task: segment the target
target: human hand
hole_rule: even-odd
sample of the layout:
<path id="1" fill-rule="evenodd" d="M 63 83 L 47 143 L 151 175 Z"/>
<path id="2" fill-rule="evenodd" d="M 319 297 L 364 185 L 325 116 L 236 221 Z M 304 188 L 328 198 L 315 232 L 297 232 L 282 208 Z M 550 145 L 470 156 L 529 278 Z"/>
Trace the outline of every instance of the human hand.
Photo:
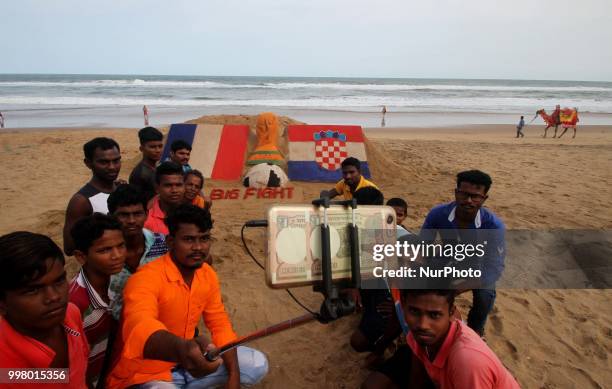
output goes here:
<path id="1" fill-rule="evenodd" d="M 179 364 L 193 376 L 197 378 L 210 374 L 216 371 L 222 363 L 222 359 L 218 358 L 213 361 L 209 361 L 204 357 L 204 353 L 216 350 L 214 344 L 208 342 L 208 341 L 204 336 L 200 336 L 194 339 L 185 340 L 180 347 L 179 352 Z"/>

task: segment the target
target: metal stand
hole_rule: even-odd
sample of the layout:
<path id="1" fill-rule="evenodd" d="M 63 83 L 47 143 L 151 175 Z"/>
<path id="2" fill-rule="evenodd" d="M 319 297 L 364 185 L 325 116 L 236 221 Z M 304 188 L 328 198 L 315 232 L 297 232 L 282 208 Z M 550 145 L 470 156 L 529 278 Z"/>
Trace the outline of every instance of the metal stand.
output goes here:
<path id="1" fill-rule="evenodd" d="M 356 200 L 330 201 L 329 197 L 324 197 L 312 201 L 313 205 L 323 207 L 323 220 L 321 226 L 321 251 L 322 255 L 321 262 L 322 280 L 321 284 L 313 287 L 314 291 L 322 293 L 325 298 L 320 309 L 318 320 L 323 323 L 327 323 L 355 312 L 355 301 L 339 295 L 340 286 L 359 289 L 361 283 L 360 272 L 360 264 L 358 230 L 355 213 L 357 206 Z M 335 205 L 350 206 L 352 214 L 351 222 L 348 226 L 349 239 L 351 259 L 351 280 L 349 284 L 341 285 L 333 283 L 332 276 L 331 251 L 330 244 L 330 229 L 328 219 L 328 210 L 331 205 Z"/>
<path id="2" fill-rule="evenodd" d="M 316 320 L 322 323 L 328 323 L 355 312 L 355 301 L 339 294 L 340 288 L 360 288 L 361 283 L 360 272 L 360 263 L 358 229 L 356 221 L 356 212 L 357 204 L 355 199 L 342 201 L 330 201 L 329 197 L 323 197 L 312 202 L 313 206 L 323 206 L 323 221 L 321 225 L 322 263 L 322 282 L 313 286 L 314 291 L 322 293 L 325 298 L 321 306 L 319 314 L 306 314 L 271 326 L 239 338 L 215 350 L 204 353 L 205 359 L 212 361 L 225 353 L 245 343 L 271 335 Z M 330 238 L 330 232 L 328 220 L 328 210 L 331 205 L 351 206 L 351 222 L 348 227 L 351 258 L 351 279 L 349 283 L 334 283 L 332 277 Z M 267 220 L 254 220 L 246 223 L 247 227 L 267 227 Z"/>

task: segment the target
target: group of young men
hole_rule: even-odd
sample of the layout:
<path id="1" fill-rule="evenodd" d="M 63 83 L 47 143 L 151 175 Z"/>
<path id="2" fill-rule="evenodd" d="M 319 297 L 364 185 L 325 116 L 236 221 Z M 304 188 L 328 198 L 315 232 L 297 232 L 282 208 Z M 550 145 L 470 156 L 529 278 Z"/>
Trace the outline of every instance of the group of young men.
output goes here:
<path id="1" fill-rule="evenodd" d="M 110 138 L 95 138 L 84 145 L 85 164 L 92 172 L 92 179 L 69 200 L 64 229 L 64 252 L 47 236 L 28 232 L 16 232 L 0 237 L 0 266 L 4 269 L 0 281 L 0 368 L 70 368 L 70 387 L 112 388 L 211 387 L 222 385 L 232 388 L 258 383 L 268 372 L 268 361 L 264 354 L 248 347 L 237 347 L 211 362 L 204 357 L 206 352 L 237 339 L 223 304 L 218 278 L 210 263 L 211 231 L 213 226 L 210 210 L 211 203 L 202 194 L 204 179 L 201 173 L 188 167 L 190 147 L 186 142 L 173 142 L 169 161 L 160 162 L 164 136 L 156 129 L 147 126 L 138 133 L 143 157 L 130 176 L 130 184 L 118 181 L 121 164 L 120 146 Z M 66 278 L 64 253 L 75 257 L 82 268 L 70 282 Z M 201 317 L 211 337 L 212 342 L 197 329 Z"/>
<path id="2" fill-rule="evenodd" d="M 22 231 L 0 236 L 0 343 L 0 368 L 69 368 L 70 387 L 120 388 L 211 387 L 222 385 L 231 388 L 258 383 L 269 372 L 266 355 L 249 347 L 239 347 L 210 362 L 204 354 L 237 338 L 223 304 L 218 277 L 212 266 L 210 253 L 213 224 L 210 212 L 211 202 L 203 195 L 204 176 L 189 166 L 190 144 L 178 140 L 171 145 L 170 160 L 162 162 L 163 134 L 150 126 L 139 131 L 142 160 L 130 174 L 129 184 L 118 181 L 122 156 L 118 143 L 108 138 L 96 138 L 84 144 L 84 163 L 92 172 L 92 179 L 69 200 L 64 229 L 64 252 L 45 235 Z M 347 291 L 363 310 L 361 322 L 349 342 L 358 352 L 370 352 L 367 363 L 376 369 L 363 384 L 363 388 L 425 387 L 430 384 L 443 388 L 515 388 L 519 386 L 482 339 L 487 316 L 495 300 L 494 285 L 473 291 L 474 303 L 466 324 L 455 318 L 454 290 L 405 290 L 393 292 L 366 289 Z M 454 201 L 433 208 L 422 227 L 458 229 L 505 228 L 492 212 L 482 207 L 492 182 L 489 176 L 477 170 L 458 174 Z M 327 195 L 354 198 L 361 204 L 383 205 L 385 199 L 379 188 L 361 175 L 361 163 L 351 156 L 342 163 L 343 178 Z M 408 203 L 395 197 L 386 202 L 396 210 L 399 236 L 411 234 L 402 224 L 408 213 Z M 82 268 L 70 282 L 66 278 L 64 254 L 74 256 Z M 385 362 L 384 352 L 401 336 L 407 343 Z M 211 342 L 197 327 L 201 316 L 212 338 Z M 402 310 L 395 309 L 394 299 L 401 301 Z"/>

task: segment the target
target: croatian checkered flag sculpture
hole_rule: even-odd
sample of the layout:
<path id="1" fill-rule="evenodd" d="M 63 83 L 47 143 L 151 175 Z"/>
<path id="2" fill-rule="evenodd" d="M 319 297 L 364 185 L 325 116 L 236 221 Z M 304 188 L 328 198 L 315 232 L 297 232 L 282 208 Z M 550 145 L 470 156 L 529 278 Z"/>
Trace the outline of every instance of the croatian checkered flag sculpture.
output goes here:
<path id="1" fill-rule="evenodd" d="M 343 160 L 350 156 L 357 158 L 362 162 L 361 170 L 364 177 L 369 178 L 370 174 L 365 148 L 363 132 L 360 126 L 312 125 L 290 125 L 288 129 L 289 155 L 288 166 L 289 180 L 300 181 L 335 182 L 341 179 L 341 164 Z"/>

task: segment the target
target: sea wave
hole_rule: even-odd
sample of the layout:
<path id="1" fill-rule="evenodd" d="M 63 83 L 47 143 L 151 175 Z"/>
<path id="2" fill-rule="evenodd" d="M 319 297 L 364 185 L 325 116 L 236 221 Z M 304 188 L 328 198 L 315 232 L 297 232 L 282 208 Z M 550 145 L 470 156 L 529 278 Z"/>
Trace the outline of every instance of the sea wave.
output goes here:
<path id="1" fill-rule="evenodd" d="M 231 87 L 232 84 L 228 84 L 210 81 L 148 81 L 140 79 L 131 79 L 129 80 L 102 80 L 80 81 L 6 81 L 0 82 L 0 86 L 17 87 L 64 87 L 68 88 L 79 87 L 89 88 L 112 87 L 172 87 L 195 88 L 217 88 Z"/>
<path id="2" fill-rule="evenodd" d="M 396 96 L 373 96 L 351 96 L 328 98 L 280 99 L 227 99 L 211 98 L 179 99 L 140 97 L 91 97 L 61 96 L 57 97 L 47 96 L 0 96 L 0 104 L 16 106 L 104 106 L 108 107 L 117 106 L 139 106 L 143 105 L 172 106 L 196 106 L 227 107 L 232 106 L 275 107 L 330 110 L 343 109 L 371 112 L 378 112 L 382 105 L 386 105 L 390 111 L 417 112 L 508 112 L 516 113 L 534 112 L 538 109 L 545 108 L 549 109 L 558 104 L 565 106 L 578 107 L 581 112 L 604 113 L 612 113 L 612 105 L 607 101 L 602 101 L 594 99 L 574 99 L 565 101 L 554 98 L 540 98 L 466 97 L 456 98 L 446 97 L 436 98 L 431 96 L 415 98 Z"/>
<path id="3" fill-rule="evenodd" d="M 136 78 L 137 79 L 121 79 L 117 80 L 107 79 L 84 81 L 0 81 L 0 87 L 51 87 L 74 88 L 182 88 L 223 89 L 276 89 L 280 90 L 309 89 L 355 91 L 454 91 L 527 92 L 605 92 L 612 93 L 612 86 L 590 86 L 584 85 L 562 86 L 532 85 L 494 85 L 444 84 L 394 83 L 364 83 L 332 82 L 273 82 L 251 83 L 237 83 L 213 81 L 145 80 Z"/>

